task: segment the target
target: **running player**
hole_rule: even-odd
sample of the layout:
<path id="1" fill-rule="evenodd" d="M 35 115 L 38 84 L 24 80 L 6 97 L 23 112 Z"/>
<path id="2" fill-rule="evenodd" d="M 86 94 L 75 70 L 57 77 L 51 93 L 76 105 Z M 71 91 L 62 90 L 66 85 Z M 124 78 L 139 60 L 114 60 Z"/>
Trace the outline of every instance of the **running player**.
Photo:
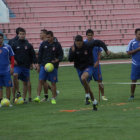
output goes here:
<path id="1" fill-rule="evenodd" d="M 100 40 L 92 41 L 87 43 L 83 42 L 83 37 L 79 35 L 78 34 L 75 38 L 75 40 L 74 45 L 70 48 L 69 53 L 69 60 L 70 62 L 74 62 L 74 66 L 76 69 L 80 80 L 85 90 L 86 96 L 86 103 L 87 105 L 87 100 L 88 102 L 90 97 L 93 103 L 93 110 L 97 111 L 97 101 L 94 97 L 90 87 L 89 82 L 91 79 L 93 72 L 93 60 L 92 47 L 98 46 L 103 47 L 106 52 L 108 52 L 107 49 L 106 45 L 101 41 Z M 87 96 L 88 95 L 90 96 Z"/>

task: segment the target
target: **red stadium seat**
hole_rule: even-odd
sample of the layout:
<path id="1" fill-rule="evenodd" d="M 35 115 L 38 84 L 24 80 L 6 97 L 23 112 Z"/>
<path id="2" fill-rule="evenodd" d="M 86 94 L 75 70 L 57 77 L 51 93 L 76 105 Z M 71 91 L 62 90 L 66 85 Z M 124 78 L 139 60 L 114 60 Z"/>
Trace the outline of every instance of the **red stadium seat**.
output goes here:
<path id="1" fill-rule="evenodd" d="M 95 32 L 95 37 L 99 39 L 103 39 L 107 44 L 112 46 L 115 45 L 128 45 L 129 39 L 133 38 L 134 34 L 134 29 L 139 27 L 140 19 L 139 12 L 140 14 L 139 4 L 140 6 L 140 0 L 128 0 L 124 1 L 120 0 L 102 0 L 102 2 L 98 0 L 77 0 L 79 1 L 71 0 L 28 0 L 24 1 L 18 0 L 10 1 L 12 0 L 6 0 L 7 3 L 11 10 L 15 13 L 16 17 L 10 19 L 10 23 L 6 24 L 0 24 L 0 30 L 4 32 L 8 39 L 15 37 L 15 29 L 18 27 L 24 27 L 27 31 L 27 37 L 32 44 L 33 44 L 35 48 L 39 48 L 38 47 L 41 41 L 39 37 L 40 30 L 43 29 L 52 30 L 61 43 L 63 47 L 68 47 L 73 44 L 73 37 L 79 34 L 83 35 L 85 39 L 85 31 L 91 27 Z"/>

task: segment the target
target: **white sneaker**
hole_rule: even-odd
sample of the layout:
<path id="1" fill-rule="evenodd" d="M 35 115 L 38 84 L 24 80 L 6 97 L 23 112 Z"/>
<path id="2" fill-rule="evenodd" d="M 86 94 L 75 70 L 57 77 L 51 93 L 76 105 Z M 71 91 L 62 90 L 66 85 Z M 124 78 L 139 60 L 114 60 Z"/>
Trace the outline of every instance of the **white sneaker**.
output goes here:
<path id="1" fill-rule="evenodd" d="M 109 100 L 104 96 L 102 96 L 102 100 L 105 101 Z"/>

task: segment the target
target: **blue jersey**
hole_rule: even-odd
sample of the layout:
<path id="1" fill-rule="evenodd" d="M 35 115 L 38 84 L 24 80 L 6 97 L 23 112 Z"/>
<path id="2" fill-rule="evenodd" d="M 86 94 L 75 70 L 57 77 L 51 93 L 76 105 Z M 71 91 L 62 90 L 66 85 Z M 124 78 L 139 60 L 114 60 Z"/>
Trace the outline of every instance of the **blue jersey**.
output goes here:
<path id="1" fill-rule="evenodd" d="M 3 44 L 2 48 L 1 46 L 0 49 L 0 74 L 6 73 L 6 72 L 10 71 L 10 57 L 15 55 L 14 54 L 14 53 L 11 47 L 7 44 Z"/>
<path id="2" fill-rule="evenodd" d="M 93 52 L 93 60 L 95 64 L 98 59 L 98 52 L 99 54 L 102 50 L 102 48 L 98 47 L 93 47 L 92 54 Z M 88 42 L 88 40 L 84 40 L 84 42 Z"/>
<path id="3" fill-rule="evenodd" d="M 134 50 L 140 47 L 140 41 L 139 41 L 135 39 L 134 39 L 130 41 L 128 45 L 126 52 L 127 50 L 127 52 L 130 51 Z M 140 67 L 140 51 L 137 52 L 133 54 L 132 55 L 132 64 L 137 65 L 139 65 Z"/>

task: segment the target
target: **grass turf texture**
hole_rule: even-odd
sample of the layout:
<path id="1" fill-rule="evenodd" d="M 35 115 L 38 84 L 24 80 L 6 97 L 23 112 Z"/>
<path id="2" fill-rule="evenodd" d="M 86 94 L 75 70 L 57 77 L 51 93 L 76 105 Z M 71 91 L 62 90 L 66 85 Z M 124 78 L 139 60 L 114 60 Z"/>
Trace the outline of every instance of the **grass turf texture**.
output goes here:
<path id="1" fill-rule="evenodd" d="M 15 105 L 11 108 L 7 107 L 2 107 L 0 110 L 0 140 L 86 140 L 84 139 L 91 140 L 139 140 L 140 118 L 140 98 L 139 91 L 140 87 L 137 86 L 135 96 L 135 102 L 128 102 L 128 98 L 130 94 L 130 85 L 105 85 L 105 95 L 109 98 L 108 102 L 103 101 L 99 104 L 97 112 L 92 111 L 92 106 L 90 105 L 86 106 L 84 101 L 85 97 L 84 91 L 79 81 L 76 71 L 73 67 L 61 67 L 59 70 L 59 81 L 57 85 L 58 89 L 60 90 L 60 94 L 57 99 L 57 104 L 53 106 L 50 102 L 38 103 L 30 103 L 22 105 Z M 130 82 L 130 74 L 131 64 L 122 64 L 120 65 L 102 65 L 102 70 L 104 82 Z M 31 74 L 32 90 L 33 98 L 36 97 L 36 92 L 38 77 L 35 71 L 32 71 Z M 98 100 L 98 84 L 92 81 L 90 84 L 95 96 Z M 51 93 L 49 90 L 49 96 L 51 99 Z"/>

